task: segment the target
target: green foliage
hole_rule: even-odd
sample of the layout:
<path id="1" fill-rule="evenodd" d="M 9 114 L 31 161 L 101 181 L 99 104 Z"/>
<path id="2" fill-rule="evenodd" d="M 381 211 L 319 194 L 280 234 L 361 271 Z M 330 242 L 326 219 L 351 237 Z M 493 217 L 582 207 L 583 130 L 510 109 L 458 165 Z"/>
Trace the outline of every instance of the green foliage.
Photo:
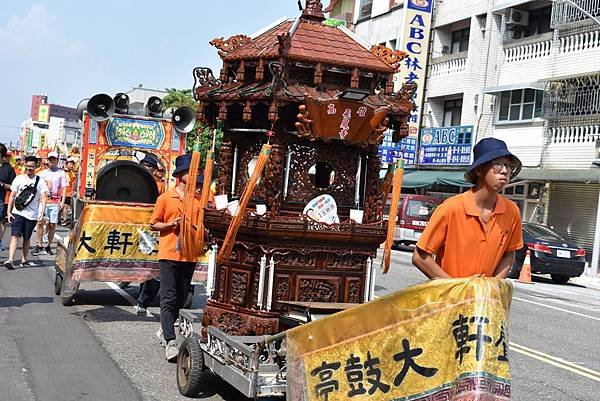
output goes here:
<path id="1" fill-rule="evenodd" d="M 342 20 L 330 18 L 324 21 L 323 24 L 324 25 L 332 27 L 336 27 L 341 26 L 346 24 L 346 22 Z"/>
<path id="2" fill-rule="evenodd" d="M 214 130 L 197 122 L 192 131 L 187 134 L 186 141 L 186 150 L 191 151 L 195 142 L 200 143 L 200 151 L 202 155 L 202 162 L 203 164 L 208 150 L 212 148 L 213 132 Z M 167 94 L 163 99 L 163 105 L 165 109 L 172 107 L 176 108 L 186 106 L 192 108 L 195 112 L 198 108 L 198 104 L 193 97 L 191 90 L 182 90 L 171 88 L 166 88 Z M 223 133 L 222 129 L 218 128 L 215 140 L 215 161 L 220 147 L 223 137 Z"/>

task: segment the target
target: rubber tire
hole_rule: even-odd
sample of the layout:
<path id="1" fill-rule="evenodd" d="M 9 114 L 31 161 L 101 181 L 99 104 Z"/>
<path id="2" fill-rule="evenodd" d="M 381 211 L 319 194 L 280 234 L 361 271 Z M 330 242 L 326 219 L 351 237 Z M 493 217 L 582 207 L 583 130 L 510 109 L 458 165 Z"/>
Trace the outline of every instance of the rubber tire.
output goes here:
<path id="1" fill-rule="evenodd" d="M 54 290 L 55 295 L 60 295 L 61 293 L 62 284 L 63 280 L 62 276 L 57 273 L 55 273 Z"/>
<path id="2" fill-rule="evenodd" d="M 557 284 L 565 284 L 569 281 L 570 277 L 568 276 L 563 275 L 551 274 L 552 281 Z"/>
<path id="3" fill-rule="evenodd" d="M 198 340 L 194 337 L 190 337 L 185 339 L 180 348 L 177 360 L 177 384 L 179 393 L 187 397 L 193 397 L 200 393 L 202 381 L 202 373 L 204 370 L 204 357 L 202 349 Z M 189 361 L 189 365 L 186 369 L 181 365 L 187 361 Z"/>

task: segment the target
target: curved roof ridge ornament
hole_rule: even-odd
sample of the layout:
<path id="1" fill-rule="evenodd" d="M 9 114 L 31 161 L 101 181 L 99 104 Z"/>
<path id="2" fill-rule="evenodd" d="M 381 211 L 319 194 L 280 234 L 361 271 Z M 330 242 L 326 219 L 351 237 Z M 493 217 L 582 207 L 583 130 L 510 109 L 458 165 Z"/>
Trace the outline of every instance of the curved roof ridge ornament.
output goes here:
<path id="1" fill-rule="evenodd" d="M 407 56 L 408 58 L 408 53 L 398 50 L 393 50 L 383 45 L 374 45 L 370 50 L 373 55 L 378 58 L 386 64 L 393 68 L 397 70 L 400 68 L 400 64 Z"/>
<path id="2" fill-rule="evenodd" d="M 215 38 L 208 43 L 217 48 L 219 56 L 222 57 L 226 56 L 230 53 L 239 48 L 247 44 L 252 42 L 252 40 L 249 36 L 241 34 L 237 34 L 239 35 L 234 35 L 225 40 L 223 37 Z"/>

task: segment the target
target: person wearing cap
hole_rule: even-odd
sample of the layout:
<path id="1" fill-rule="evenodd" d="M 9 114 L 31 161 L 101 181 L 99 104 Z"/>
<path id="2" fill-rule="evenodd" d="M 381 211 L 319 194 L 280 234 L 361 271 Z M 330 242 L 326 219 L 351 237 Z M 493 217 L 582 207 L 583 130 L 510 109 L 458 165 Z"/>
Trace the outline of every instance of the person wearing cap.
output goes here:
<path id="1" fill-rule="evenodd" d="M 514 262 L 515 251 L 523 247 L 520 212 L 516 204 L 498 193 L 517 175 L 521 167 L 521 161 L 510 152 L 503 141 L 493 138 L 485 138 L 474 146 L 474 161 L 465 175 L 465 180 L 475 185 L 470 190 L 447 199 L 435 210 L 413 253 L 412 263 L 429 278 L 457 278 L 481 275 L 492 277 L 506 278 Z"/>
<path id="2" fill-rule="evenodd" d="M 51 248 L 60 213 L 65 206 L 66 192 L 68 186 L 67 177 L 64 170 L 60 169 L 58 165 L 59 156 L 57 152 L 49 152 L 47 160 L 47 165 L 46 169 L 39 173 L 40 178 L 45 181 L 50 191 L 44 212 L 44 217 L 47 222 L 46 229 L 48 240 L 47 244 L 42 252 L 44 222 L 39 223 L 37 227 L 37 246 L 33 249 L 32 254 L 40 253 L 44 252 L 49 255 L 54 254 Z"/>
<path id="3" fill-rule="evenodd" d="M 8 151 L 5 145 L 0 143 L 0 250 L 4 250 L 1 241 L 3 237 L 5 229 L 5 221 L 7 217 L 8 203 L 6 200 L 7 193 L 11 190 L 11 185 L 16 176 L 14 169 L 7 160 L 7 155 Z"/>
<path id="4" fill-rule="evenodd" d="M 175 162 L 176 167 L 172 174 L 179 179 L 177 186 L 160 195 L 157 200 L 150 223 L 151 230 L 160 232 L 158 255 L 160 271 L 160 313 L 162 333 L 166 345 L 165 352 L 166 359 L 171 361 L 177 358 L 178 350 L 175 340 L 176 336 L 174 328 L 175 322 L 188 294 L 197 259 L 187 259 L 180 253 L 180 225 L 184 208 L 184 202 L 186 186 L 188 179 L 191 160 L 191 154 L 187 154 L 177 157 Z M 199 200 L 203 178 L 203 173 L 199 172 L 196 183 L 198 189 L 196 190 L 197 196 L 192 207 L 199 207 Z"/>
<path id="5" fill-rule="evenodd" d="M 158 193 L 161 194 L 164 192 L 165 188 L 164 182 L 162 178 L 164 174 L 165 170 L 159 163 L 155 156 L 149 153 L 139 162 L 147 171 L 151 173 L 156 183 L 158 189 Z"/>

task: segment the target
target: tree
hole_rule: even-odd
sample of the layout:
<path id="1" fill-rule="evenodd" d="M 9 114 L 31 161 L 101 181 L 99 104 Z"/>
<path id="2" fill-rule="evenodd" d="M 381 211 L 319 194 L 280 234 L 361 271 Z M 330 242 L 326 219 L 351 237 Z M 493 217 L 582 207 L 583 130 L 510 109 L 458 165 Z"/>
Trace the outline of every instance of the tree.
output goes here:
<path id="1" fill-rule="evenodd" d="M 210 150 L 214 133 L 212 129 L 197 122 L 192 131 L 187 134 L 186 141 L 186 150 L 191 150 L 193 146 L 197 141 L 200 145 L 200 149 L 202 156 L 203 164 L 208 150 Z M 166 88 L 167 94 L 163 99 L 163 105 L 164 109 L 173 107 L 176 108 L 185 106 L 197 111 L 198 107 L 197 101 L 193 98 L 191 90 L 181 90 L 173 88 Z M 223 135 L 222 129 L 218 128 L 215 140 L 215 160 L 222 141 Z"/>

